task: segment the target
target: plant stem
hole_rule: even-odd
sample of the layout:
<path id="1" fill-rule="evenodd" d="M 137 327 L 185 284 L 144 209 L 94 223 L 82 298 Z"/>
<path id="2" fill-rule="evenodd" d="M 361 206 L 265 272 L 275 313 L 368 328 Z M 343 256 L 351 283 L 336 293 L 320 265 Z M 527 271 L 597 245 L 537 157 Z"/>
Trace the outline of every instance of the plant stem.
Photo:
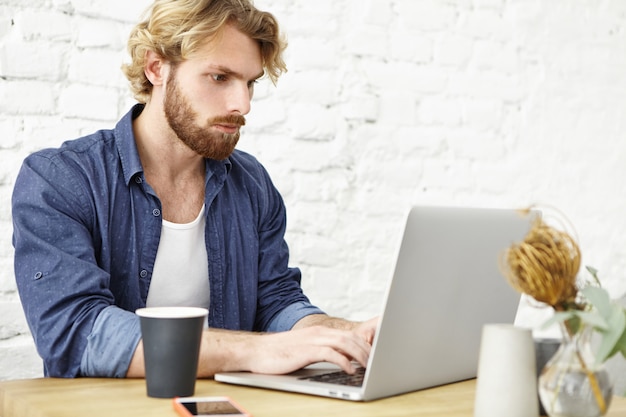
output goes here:
<path id="1" fill-rule="evenodd" d="M 601 415 L 604 415 L 606 412 L 606 403 L 603 396 L 601 391 L 599 385 L 596 375 L 587 366 L 578 347 L 579 346 L 575 346 L 575 353 L 581 366 L 583 371 L 586 375 L 589 380 L 592 391 L 598 405 Z M 573 340 L 573 343 L 577 344 L 577 341 L 573 339 L 573 335 L 571 330 L 567 322 L 564 322 L 565 327 L 569 338 Z M 583 331 L 582 329 L 579 329 L 579 333 Z"/>

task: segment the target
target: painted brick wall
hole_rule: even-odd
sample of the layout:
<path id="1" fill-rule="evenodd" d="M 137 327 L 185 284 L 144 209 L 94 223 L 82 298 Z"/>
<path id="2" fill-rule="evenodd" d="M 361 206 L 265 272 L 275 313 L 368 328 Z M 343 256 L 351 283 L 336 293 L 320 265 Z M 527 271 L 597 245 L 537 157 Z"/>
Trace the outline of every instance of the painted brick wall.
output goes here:
<path id="1" fill-rule="evenodd" d="M 288 72 L 275 87 L 268 82 L 259 84 L 240 147 L 255 154 L 267 167 L 284 196 L 289 212 L 288 240 L 292 253 L 292 263 L 304 269 L 303 285 L 312 300 L 332 314 L 361 320 L 378 313 L 408 208 L 414 203 L 510 207 L 522 207 L 533 203 L 548 204 L 563 211 L 576 228 L 585 260 L 600 270 L 605 284 L 616 298 L 626 292 L 626 30 L 626 2 L 618 0 L 420 0 L 257 0 L 257 6 L 274 12 L 289 37 Z M 14 179 L 23 158 L 30 152 L 103 128 L 111 127 L 133 102 L 119 67 L 125 58 L 126 35 L 149 0 L 0 0 L 0 379 L 41 376 L 41 366 L 21 310 L 13 275 L 10 199 Z M 521 320 L 533 325 L 541 313 L 526 308 Z"/>

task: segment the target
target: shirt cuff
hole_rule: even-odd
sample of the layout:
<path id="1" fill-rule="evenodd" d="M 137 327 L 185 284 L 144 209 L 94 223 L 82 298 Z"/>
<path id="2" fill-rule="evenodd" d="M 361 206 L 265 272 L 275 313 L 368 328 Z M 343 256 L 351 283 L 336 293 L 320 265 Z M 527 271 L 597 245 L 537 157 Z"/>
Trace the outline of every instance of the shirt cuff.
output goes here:
<path id="1" fill-rule="evenodd" d="M 141 337 L 139 318 L 132 312 L 121 309 L 115 306 L 110 306 L 102 310 L 95 322 L 91 333 L 88 337 L 87 346 L 81 361 L 81 375 L 88 377 L 106 377 L 125 378 L 130 362 Z"/>
<path id="2" fill-rule="evenodd" d="M 304 301 L 300 301 L 289 305 L 274 317 L 269 324 L 267 331 L 270 332 L 277 332 L 290 330 L 299 320 L 306 316 L 314 314 L 325 314 L 322 310 Z"/>

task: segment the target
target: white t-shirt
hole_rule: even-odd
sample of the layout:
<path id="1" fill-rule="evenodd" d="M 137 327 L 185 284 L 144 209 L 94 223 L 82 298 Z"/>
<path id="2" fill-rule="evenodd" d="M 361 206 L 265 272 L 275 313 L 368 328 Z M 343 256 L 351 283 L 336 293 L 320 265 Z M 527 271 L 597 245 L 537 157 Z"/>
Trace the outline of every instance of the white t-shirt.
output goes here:
<path id="1" fill-rule="evenodd" d="M 197 218 L 190 223 L 184 224 L 173 223 L 163 220 L 161 235 L 156 257 L 154 269 L 146 303 L 148 307 L 163 306 L 187 306 L 209 308 L 210 292 L 208 272 L 208 263 L 205 240 L 205 206 L 203 206 Z"/>

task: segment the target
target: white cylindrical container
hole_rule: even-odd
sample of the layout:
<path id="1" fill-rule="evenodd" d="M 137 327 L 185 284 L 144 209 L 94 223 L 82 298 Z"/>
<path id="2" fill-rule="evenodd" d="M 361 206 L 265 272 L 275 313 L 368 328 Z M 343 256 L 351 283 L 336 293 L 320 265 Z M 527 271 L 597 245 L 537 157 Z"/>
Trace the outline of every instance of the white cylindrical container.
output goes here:
<path id="1" fill-rule="evenodd" d="M 534 343 L 531 330 L 522 328 L 509 324 L 485 324 L 482 330 L 477 377 L 474 410 L 474 417 L 538 417 L 537 379 Z"/>

